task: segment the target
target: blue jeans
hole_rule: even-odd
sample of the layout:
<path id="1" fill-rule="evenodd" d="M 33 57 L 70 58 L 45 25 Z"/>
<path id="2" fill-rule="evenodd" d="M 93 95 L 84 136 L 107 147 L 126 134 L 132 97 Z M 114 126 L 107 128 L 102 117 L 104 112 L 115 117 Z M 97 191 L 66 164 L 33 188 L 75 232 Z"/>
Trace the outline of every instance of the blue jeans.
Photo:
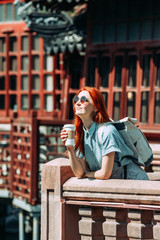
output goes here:
<path id="1" fill-rule="evenodd" d="M 117 165 L 117 169 L 114 168 L 111 175 L 110 179 L 122 179 L 139 180 L 149 180 L 148 176 L 144 170 L 142 168 L 132 161 L 130 161 L 127 165 L 123 167 L 118 167 Z"/>

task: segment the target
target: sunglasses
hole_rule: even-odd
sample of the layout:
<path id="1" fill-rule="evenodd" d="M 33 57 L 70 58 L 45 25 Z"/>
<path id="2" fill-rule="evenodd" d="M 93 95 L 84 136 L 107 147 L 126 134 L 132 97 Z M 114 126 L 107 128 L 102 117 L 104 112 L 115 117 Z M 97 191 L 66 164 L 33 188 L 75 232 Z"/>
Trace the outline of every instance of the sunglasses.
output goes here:
<path id="1" fill-rule="evenodd" d="M 76 95 L 73 99 L 73 103 L 76 104 L 80 99 L 80 101 L 82 104 L 89 101 L 87 99 L 85 96 L 80 97 L 80 98 L 77 96 Z"/>

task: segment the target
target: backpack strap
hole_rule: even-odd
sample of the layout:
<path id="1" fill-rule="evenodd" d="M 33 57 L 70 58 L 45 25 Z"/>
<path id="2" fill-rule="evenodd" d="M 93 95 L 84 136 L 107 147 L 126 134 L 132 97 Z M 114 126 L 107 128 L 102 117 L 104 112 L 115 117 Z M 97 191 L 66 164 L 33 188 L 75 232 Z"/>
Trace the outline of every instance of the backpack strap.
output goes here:
<path id="1" fill-rule="evenodd" d="M 105 125 L 111 124 L 114 123 L 112 119 L 111 118 L 111 122 L 100 123 L 98 127 L 98 136 L 99 144 L 102 145 L 102 133 Z"/>
<path id="2" fill-rule="evenodd" d="M 127 165 L 125 165 L 124 168 L 124 179 L 127 179 Z"/>

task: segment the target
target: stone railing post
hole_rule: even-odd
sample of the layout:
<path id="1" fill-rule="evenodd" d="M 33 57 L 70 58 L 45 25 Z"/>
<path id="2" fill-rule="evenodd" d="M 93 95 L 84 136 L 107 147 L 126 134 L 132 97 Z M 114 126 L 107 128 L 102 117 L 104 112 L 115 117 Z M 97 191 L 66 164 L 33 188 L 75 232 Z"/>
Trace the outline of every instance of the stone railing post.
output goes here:
<path id="1" fill-rule="evenodd" d="M 81 235 L 81 239 L 86 240 L 92 239 L 93 240 L 104 240 L 102 225 L 102 224 L 104 221 L 103 213 L 103 209 L 101 208 L 84 208 L 80 207 L 79 212 L 80 217 L 81 215 L 81 219 L 79 222 L 79 234 Z"/>
<path id="2" fill-rule="evenodd" d="M 159 240 L 160 238 L 160 211 L 155 211 L 154 214 L 154 219 L 156 223 L 153 227 L 153 234 L 154 240 Z"/>
<path id="3" fill-rule="evenodd" d="M 106 220 L 103 224 L 103 230 L 105 238 L 105 240 L 114 240 L 119 239 L 124 240 L 128 240 L 127 233 L 127 222 L 128 210 L 126 209 L 118 209 L 108 208 L 103 211 L 103 215 L 106 219 Z"/>
<path id="4" fill-rule="evenodd" d="M 73 176 L 73 173 L 71 169 L 69 164 L 69 160 L 64 158 L 60 158 L 49 162 L 43 166 L 42 171 L 42 178 L 41 209 L 41 240 L 60 240 L 64 239 L 63 233 L 64 229 L 63 228 L 64 224 L 62 219 L 62 215 L 64 215 L 63 208 L 63 202 L 61 198 L 62 192 L 62 186 L 66 180 Z"/>
<path id="5" fill-rule="evenodd" d="M 128 225 L 128 235 L 130 239 L 153 239 L 153 226 L 152 222 L 153 218 L 153 212 L 148 210 L 140 210 L 130 209 L 128 213 L 128 216 L 130 220 L 130 222 Z"/>

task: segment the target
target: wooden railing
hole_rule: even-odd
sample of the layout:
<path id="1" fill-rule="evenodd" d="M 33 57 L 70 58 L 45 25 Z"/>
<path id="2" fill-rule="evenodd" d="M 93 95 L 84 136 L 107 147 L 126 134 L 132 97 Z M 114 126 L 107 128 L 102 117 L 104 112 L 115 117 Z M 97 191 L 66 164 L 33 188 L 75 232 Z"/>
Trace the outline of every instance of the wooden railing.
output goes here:
<path id="1" fill-rule="evenodd" d="M 60 158 L 49 162 L 42 167 L 42 189 L 41 222 L 41 240 L 68 240 L 72 239 L 77 240 L 86 240 L 90 239 L 95 240 L 120 240 L 147 239 L 160 240 L 160 174 L 156 173 L 154 181 L 122 180 L 110 179 L 112 180 L 78 179 L 74 177 L 70 167 L 68 159 Z"/>
<path id="2" fill-rule="evenodd" d="M 25 199 L 29 203 L 35 205 L 38 201 L 38 191 L 37 187 L 38 177 L 38 161 L 37 163 L 38 155 L 38 135 L 39 137 L 38 131 L 36 113 L 33 112 L 30 118 L 24 119 L 26 118 L 18 118 L 14 117 L 12 120 L 11 141 L 11 189 L 13 197 L 17 197 L 21 199 Z"/>
<path id="3" fill-rule="evenodd" d="M 69 122 L 56 119 L 38 119 L 35 111 L 34 110 L 28 118 L 18 118 L 16 112 L 13 114 L 13 118 L 11 120 L 3 121 L 1 118 L 0 125 L 0 197 L 5 197 L 16 198 L 26 202 L 32 205 L 40 204 L 41 200 L 41 169 L 44 163 L 49 161 L 58 157 L 64 157 L 65 153 L 65 147 L 62 142 L 60 136 L 60 132 L 64 124 Z"/>
<path id="4" fill-rule="evenodd" d="M 4 122 L 0 122 L 0 190 L 3 190 L 4 194 L 8 192 L 10 189 L 11 184 L 10 180 L 11 164 L 10 144 L 11 137 L 10 139 L 11 131 L 11 125 L 10 121 L 6 121 Z M 8 197 L 8 194 L 7 195 Z"/>

